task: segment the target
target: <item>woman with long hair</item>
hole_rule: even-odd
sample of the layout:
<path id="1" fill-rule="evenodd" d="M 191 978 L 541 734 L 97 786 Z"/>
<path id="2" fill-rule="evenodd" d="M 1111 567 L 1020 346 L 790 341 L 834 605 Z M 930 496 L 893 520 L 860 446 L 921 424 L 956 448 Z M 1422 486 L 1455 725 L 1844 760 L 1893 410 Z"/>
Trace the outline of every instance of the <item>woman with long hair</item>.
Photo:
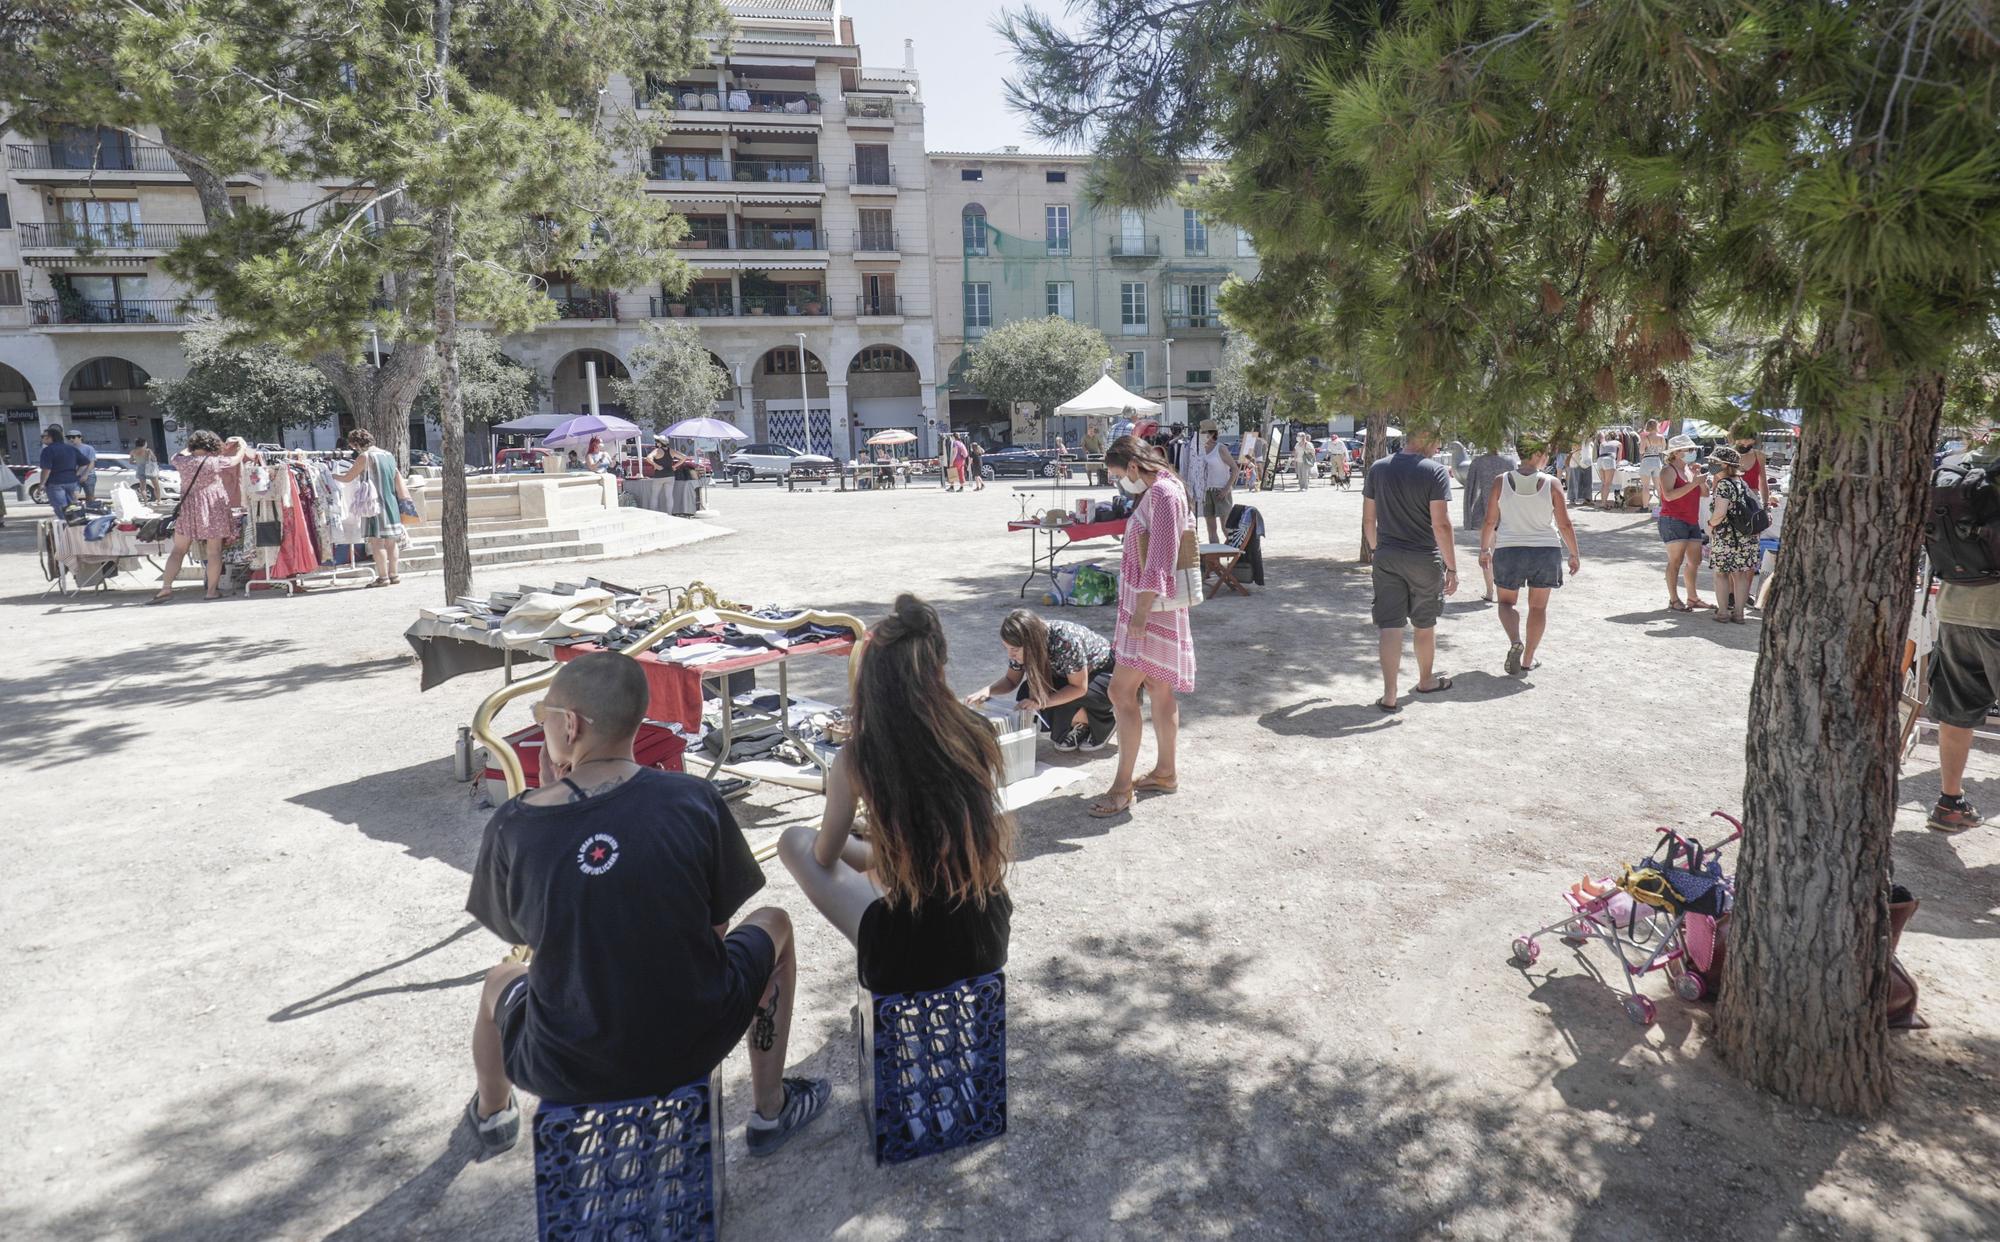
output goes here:
<path id="1" fill-rule="evenodd" d="M 828 772 L 823 826 L 794 826 L 780 839 L 779 856 L 817 909 L 856 946 L 860 983 L 878 994 L 930 990 L 1005 966 L 1012 909 L 1004 878 L 1012 856 L 1013 824 L 998 802 L 1003 758 L 990 723 L 958 699 L 945 680 L 947 645 L 941 622 L 932 606 L 906 593 L 869 635 L 853 690 L 853 733 Z M 867 839 L 854 836 L 856 811 L 866 805 Z"/>
<path id="2" fill-rule="evenodd" d="M 1046 620 L 1031 610 L 1022 608 L 1011 611 L 1001 624 L 1000 637 L 1008 659 L 1008 671 L 1002 678 L 966 697 L 969 706 L 978 707 L 993 697 L 1013 693 L 1018 704 L 1036 710 L 1057 751 L 1095 751 L 1107 744 L 1117 726 L 1108 691 L 1117 665 L 1109 641 L 1094 631 L 1068 619 Z"/>
<path id="3" fill-rule="evenodd" d="M 160 590 L 147 603 L 154 604 L 171 601 L 175 581 L 183 562 L 197 539 L 204 543 L 205 599 L 219 599 L 224 543 L 238 533 L 227 491 L 220 478 L 221 472 L 240 465 L 245 450 L 241 440 L 233 437 L 225 442 L 213 431 L 197 430 L 189 435 L 183 451 L 171 460 L 181 479 L 181 499 L 177 505 L 172 549 L 164 569 Z"/>
<path id="4" fill-rule="evenodd" d="M 1187 605 L 1163 610 L 1158 606 L 1163 598 L 1175 599 L 1181 586 L 1176 564 L 1183 533 L 1195 530 L 1185 490 L 1160 450 L 1129 435 L 1118 438 L 1106 452 L 1106 470 L 1136 503 L 1126 531 L 1119 583 L 1119 605 L 1113 649 L 1117 664 L 1110 687 L 1120 751 L 1117 772 L 1110 790 L 1088 811 L 1095 818 L 1107 818 L 1128 812 L 1138 791 L 1173 794 L 1178 788 L 1176 748 L 1178 727 L 1177 695 L 1194 689 L 1195 661 Z M 1155 767 L 1143 777 L 1133 777 L 1143 731 L 1142 692 L 1150 697 L 1156 748 Z"/>

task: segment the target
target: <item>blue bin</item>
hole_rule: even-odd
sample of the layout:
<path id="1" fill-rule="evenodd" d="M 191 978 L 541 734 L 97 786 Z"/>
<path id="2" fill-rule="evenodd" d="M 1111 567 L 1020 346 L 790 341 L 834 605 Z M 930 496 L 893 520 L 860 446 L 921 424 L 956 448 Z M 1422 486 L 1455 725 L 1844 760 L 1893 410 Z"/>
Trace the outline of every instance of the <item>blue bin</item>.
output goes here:
<path id="1" fill-rule="evenodd" d="M 869 1120 L 878 1165 L 901 1163 L 1001 1135 L 1007 1130 L 1005 974 L 997 971 L 932 991 L 892 994 L 862 993 L 861 1074 L 863 1112 Z"/>
<path id="2" fill-rule="evenodd" d="M 541 1106 L 535 1117 L 535 1183 L 539 1237 L 545 1242 L 618 1239 L 622 1242 L 716 1242 L 721 1215 L 723 1167 L 719 1155 L 721 1093 L 714 1077 L 663 1096 L 597 1104 Z"/>

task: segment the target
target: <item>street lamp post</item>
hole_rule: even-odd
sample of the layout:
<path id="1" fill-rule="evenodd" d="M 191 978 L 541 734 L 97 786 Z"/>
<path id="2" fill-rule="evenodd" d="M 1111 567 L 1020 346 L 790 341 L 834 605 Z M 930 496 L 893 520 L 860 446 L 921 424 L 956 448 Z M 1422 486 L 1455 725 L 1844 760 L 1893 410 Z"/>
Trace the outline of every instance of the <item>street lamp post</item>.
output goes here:
<path id="1" fill-rule="evenodd" d="M 1165 338 L 1163 343 L 1165 348 L 1165 393 L 1164 420 L 1169 427 L 1173 424 L 1172 401 L 1172 354 L 1173 338 Z"/>

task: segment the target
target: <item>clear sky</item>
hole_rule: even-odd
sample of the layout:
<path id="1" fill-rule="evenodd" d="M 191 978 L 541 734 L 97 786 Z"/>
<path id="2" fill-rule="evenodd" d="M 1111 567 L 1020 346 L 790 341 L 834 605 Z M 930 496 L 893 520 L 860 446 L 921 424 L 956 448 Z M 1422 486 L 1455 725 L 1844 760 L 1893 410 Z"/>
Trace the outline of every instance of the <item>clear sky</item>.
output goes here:
<path id="1" fill-rule="evenodd" d="M 1021 116 L 1006 108 L 1001 84 L 1014 71 L 1011 50 L 992 27 L 1004 8 L 1020 8 L 1022 0 L 844 0 L 843 12 L 853 19 L 856 39 L 868 67 L 899 67 L 902 63 L 904 38 L 913 39 L 925 104 L 926 146 L 932 150 L 992 151 L 1014 143 L 1026 150 L 1049 150 L 1051 145 L 1028 136 Z M 1061 11 L 1063 0 L 1033 0 L 1033 8 Z"/>

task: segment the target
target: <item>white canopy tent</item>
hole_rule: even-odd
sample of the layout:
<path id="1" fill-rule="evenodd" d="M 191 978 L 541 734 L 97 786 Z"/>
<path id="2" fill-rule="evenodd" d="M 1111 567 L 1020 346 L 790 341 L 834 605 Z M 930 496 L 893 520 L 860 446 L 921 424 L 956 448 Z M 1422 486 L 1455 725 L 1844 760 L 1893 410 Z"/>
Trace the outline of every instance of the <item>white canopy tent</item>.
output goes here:
<path id="1" fill-rule="evenodd" d="M 1086 391 L 1058 406 L 1053 412 L 1057 417 L 1111 417 L 1161 414 L 1164 408 L 1161 404 L 1132 393 L 1105 373 Z"/>

